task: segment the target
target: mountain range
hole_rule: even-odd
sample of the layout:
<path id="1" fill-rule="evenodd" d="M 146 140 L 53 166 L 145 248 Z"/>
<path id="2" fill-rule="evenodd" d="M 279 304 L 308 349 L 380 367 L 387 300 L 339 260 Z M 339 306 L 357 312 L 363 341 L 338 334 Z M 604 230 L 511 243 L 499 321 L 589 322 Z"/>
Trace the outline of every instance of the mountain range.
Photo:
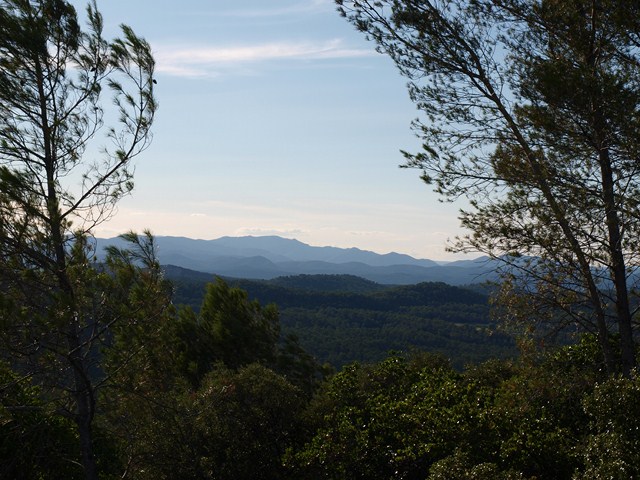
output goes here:
<path id="1" fill-rule="evenodd" d="M 463 285 L 482 282 L 491 278 L 495 265 L 486 257 L 470 260 L 462 260 L 443 264 L 427 259 L 417 259 L 405 254 L 395 253 L 380 254 L 355 248 L 319 247 L 311 246 L 297 240 L 273 236 L 222 237 L 214 240 L 200 240 L 181 237 L 157 236 L 158 257 L 162 265 L 172 265 L 200 272 L 227 277 L 268 280 L 280 277 L 305 274 L 355 275 L 381 284 L 406 285 L 424 282 L 442 282 L 452 285 Z M 103 247 L 110 245 L 126 248 L 126 243 L 117 237 L 108 239 L 96 239 L 96 249 L 98 260 L 104 256 Z"/>

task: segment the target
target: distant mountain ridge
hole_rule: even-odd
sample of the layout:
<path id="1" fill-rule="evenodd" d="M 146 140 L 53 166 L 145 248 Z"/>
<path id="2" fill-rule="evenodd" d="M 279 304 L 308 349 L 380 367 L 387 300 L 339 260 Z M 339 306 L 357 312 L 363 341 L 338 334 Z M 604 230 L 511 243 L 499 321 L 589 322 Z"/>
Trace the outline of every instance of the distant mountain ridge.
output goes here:
<path id="1" fill-rule="evenodd" d="M 311 246 L 297 240 L 273 236 L 222 237 L 214 240 L 199 240 L 182 237 L 157 236 L 158 255 L 162 265 L 173 265 L 192 270 L 228 277 L 268 280 L 282 276 L 323 274 L 332 275 L 354 275 L 377 283 L 403 285 L 424 282 L 442 282 L 454 285 L 462 285 L 481 282 L 490 278 L 494 266 L 486 259 L 467 260 L 443 265 L 429 259 L 417 259 L 405 254 L 395 253 L 381 254 L 356 248 L 320 247 Z M 96 239 L 98 259 L 102 257 L 104 247 L 110 245 L 125 247 L 125 242 L 118 237 L 109 239 Z"/>

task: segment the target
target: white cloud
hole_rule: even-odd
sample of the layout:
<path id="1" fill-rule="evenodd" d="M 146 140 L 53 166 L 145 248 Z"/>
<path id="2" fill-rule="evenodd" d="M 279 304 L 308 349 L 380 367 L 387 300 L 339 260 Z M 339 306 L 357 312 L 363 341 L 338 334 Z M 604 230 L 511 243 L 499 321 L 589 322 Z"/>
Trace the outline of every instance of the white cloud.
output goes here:
<path id="1" fill-rule="evenodd" d="M 223 15 L 238 17 L 256 17 L 261 18 L 297 14 L 322 12 L 330 10 L 334 8 L 333 0 L 311 0 L 307 1 L 296 2 L 286 6 L 260 9 L 250 9 L 234 10 L 226 12 Z"/>
<path id="2" fill-rule="evenodd" d="M 295 238 L 297 239 L 308 235 L 307 231 L 300 229 L 272 229 L 252 228 L 247 227 L 235 230 L 235 235 L 240 236 L 270 236 L 275 235 L 288 238 Z"/>
<path id="3" fill-rule="evenodd" d="M 341 40 L 336 39 L 318 43 L 307 42 L 301 43 L 286 42 L 244 46 L 224 47 L 211 46 L 171 47 L 156 46 L 157 71 L 169 75 L 187 77 L 217 76 L 222 71 L 237 67 L 244 67 L 274 61 L 303 61 L 352 58 L 370 56 L 376 54 L 370 49 L 360 49 L 344 47 Z"/>

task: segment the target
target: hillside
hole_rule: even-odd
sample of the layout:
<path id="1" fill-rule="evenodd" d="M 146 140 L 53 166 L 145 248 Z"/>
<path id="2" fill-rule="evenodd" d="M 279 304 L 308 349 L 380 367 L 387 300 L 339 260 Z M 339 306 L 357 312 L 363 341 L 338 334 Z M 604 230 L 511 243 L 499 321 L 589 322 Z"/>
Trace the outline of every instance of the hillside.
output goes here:
<path id="1" fill-rule="evenodd" d="M 337 368 L 352 361 L 373 362 L 384 358 L 389 351 L 404 351 L 415 349 L 443 352 L 457 367 L 495 357 L 503 358 L 514 354 L 513 339 L 494 333 L 489 317 L 487 296 L 478 292 L 441 283 L 423 283 L 405 286 L 386 286 L 348 275 L 303 275 L 264 281 L 226 279 L 230 284 L 241 287 L 262 304 L 275 303 L 279 309 L 283 334 L 297 334 L 302 346 L 320 361 L 329 363 Z M 175 303 L 189 305 L 195 309 L 199 308 L 206 282 L 212 280 L 212 276 L 175 267 L 166 267 L 166 275 L 176 286 Z"/>

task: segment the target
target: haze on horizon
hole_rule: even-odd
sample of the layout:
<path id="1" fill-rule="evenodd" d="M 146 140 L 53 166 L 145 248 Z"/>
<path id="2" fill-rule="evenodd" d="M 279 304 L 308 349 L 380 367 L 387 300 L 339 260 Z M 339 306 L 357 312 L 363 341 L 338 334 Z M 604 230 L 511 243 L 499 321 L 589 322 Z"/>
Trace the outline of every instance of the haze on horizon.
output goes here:
<path id="1" fill-rule="evenodd" d="M 145 0 L 101 0 L 97 4 L 104 17 L 106 38 L 116 35 L 121 22 L 129 25 L 152 44 L 157 63 L 157 96 L 160 106 L 156 119 L 153 144 L 136 162 L 134 194 L 120 202 L 115 217 L 95 230 L 97 237 L 112 237 L 129 230 L 150 229 L 155 235 L 182 236 L 197 239 L 215 239 L 223 236 L 274 235 L 296 239 L 313 246 L 355 247 L 380 253 L 396 252 L 441 261 L 465 257 L 445 252 L 446 240 L 461 233 L 456 216 L 461 205 L 442 203 L 419 178 L 418 171 L 397 168 L 404 160 L 399 150 L 416 151 L 421 143 L 410 130 L 410 122 L 419 114 L 406 93 L 405 82 L 392 63 L 336 12 L 333 0 L 270 0 L 239 0 L 232 2 Z M 85 10 L 86 1 L 72 1 L 80 13 Z"/>

